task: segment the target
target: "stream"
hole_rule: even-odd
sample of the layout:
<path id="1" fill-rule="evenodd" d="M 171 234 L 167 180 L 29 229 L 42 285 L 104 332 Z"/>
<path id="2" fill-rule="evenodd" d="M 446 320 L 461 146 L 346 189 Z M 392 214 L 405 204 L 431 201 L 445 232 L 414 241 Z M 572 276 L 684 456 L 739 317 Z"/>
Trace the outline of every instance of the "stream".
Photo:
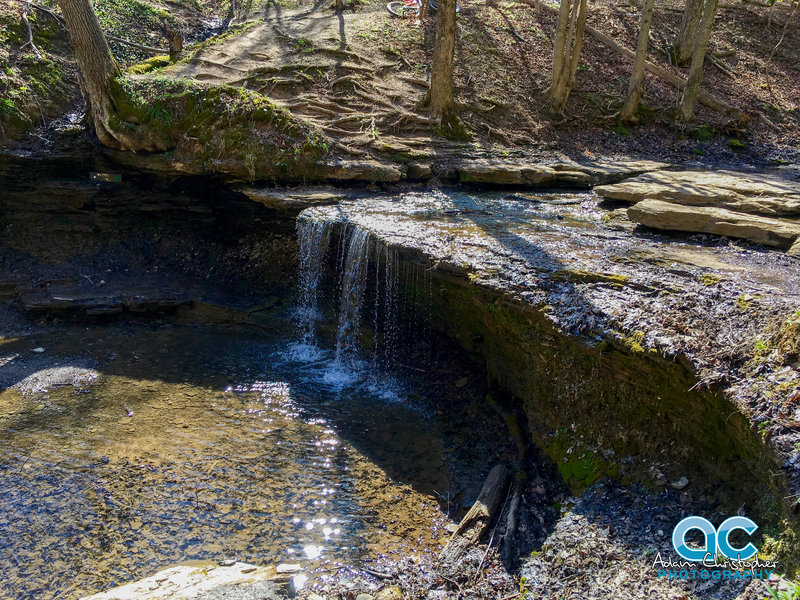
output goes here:
<path id="1" fill-rule="evenodd" d="M 331 277 L 327 242 L 299 224 L 299 293 L 284 278 L 293 247 L 288 226 L 295 218 L 247 208 L 242 217 L 218 211 L 216 202 L 197 198 L 192 214 L 180 211 L 187 198 L 149 192 L 146 203 L 111 187 L 105 209 L 89 201 L 97 190 L 64 191 L 72 209 L 32 216 L 19 206 L 9 218 L 26 229 L 7 227 L 4 240 L 4 275 L 39 312 L 34 320 L 14 302 L 3 304 L 0 346 L 0 559 L 0 598 L 74 599 L 139 579 L 171 565 L 189 561 L 222 562 L 234 559 L 262 565 L 291 565 L 295 587 L 300 588 L 367 561 L 382 570 L 409 559 L 422 564 L 433 559 L 468 503 L 450 502 L 457 495 L 473 501 L 492 462 L 506 450 L 502 442 L 468 439 L 463 428 L 484 419 L 486 432 L 503 427 L 489 408 L 477 406 L 484 393 L 482 377 L 465 365 L 439 358 L 420 367 L 393 367 L 385 357 L 397 352 L 389 330 L 395 316 L 414 323 L 414 305 L 397 305 L 398 268 L 388 253 L 372 269 L 366 235 L 340 250 L 340 275 Z M 371 347 L 361 334 L 368 272 L 382 284 L 370 293 Z M 58 244 L 44 242 L 54 226 L 63 232 Z M 241 234 L 264 225 L 274 237 Z M 258 326 L 241 325 L 245 312 L 258 317 Z M 416 351 L 404 345 L 405 361 L 414 365 Z M 99 217 L 103 228 L 85 227 Z M 216 282 L 202 266 L 217 270 Z"/>

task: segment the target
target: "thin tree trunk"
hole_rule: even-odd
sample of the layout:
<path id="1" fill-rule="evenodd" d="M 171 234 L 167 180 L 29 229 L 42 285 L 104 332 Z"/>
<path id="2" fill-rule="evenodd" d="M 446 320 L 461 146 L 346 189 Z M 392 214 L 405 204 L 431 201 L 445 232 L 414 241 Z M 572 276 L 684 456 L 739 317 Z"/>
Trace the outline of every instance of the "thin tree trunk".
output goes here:
<path id="1" fill-rule="evenodd" d="M 641 24 L 634 63 L 632 69 L 626 101 L 620 115 L 620 120 L 624 122 L 635 121 L 635 112 L 645 91 L 644 82 L 644 70 L 650 30 L 654 6 L 654 0 L 643 0 Z"/>
<path id="2" fill-rule="evenodd" d="M 675 43 L 675 56 L 677 63 L 682 65 L 689 63 L 692 57 L 696 38 L 698 34 L 703 11 L 703 0 L 686 0 L 680 31 Z"/>
<path id="3" fill-rule="evenodd" d="M 570 12 L 571 0 L 561 0 L 554 44 L 553 59 L 553 64 L 551 80 L 551 95 L 554 105 L 558 92 L 557 88 L 566 59 L 567 30 L 570 18 Z"/>
<path id="4" fill-rule="evenodd" d="M 733 115 L 739 119 L 746 118 L 746 115 L 734 107 L 701 88 L 698 95 L 698 101 L 713 110 L 728 115 Z M 584 31 L 598 41 L 632 62 L 636 57 L 634 52 L 618 43 L 610 36 L 587 24 Z M 660 78 L 667 83 L 679 90 L 684 90 L 686 80 L 667 69 L 646 60 L 644 69 Z M 537 10 L 556 16 L 559 11 L 537 0 L 518 0 L 522 3 L 530 6 Z"/>
<path id="5" fill-rule="evenodd" d="M 430 113 L 444 124 L 453 122 L 456 116 L 453 94 L 453 78 L 456 25 L 456 0 L 440 0 L 438 9 L 436 34 L 431 71 L 431 83 L 429 93 L 429 103 Z"/>
<path id="6" fill-rule="evenodd" d="M 117 148 L 123 147 L 107 124 L 114 111 L 113 104 L 110 93 L 110 81 L 120 75 L 120 70 L 111 53 L 95 13 L 89 0 L 58 0 L 61 11 L 68 28 L 76 54 L 77 61 L 81 74 L 81 85 L 87 104 L 87 109 L 99 140 L 105 145 Z"/>
<path id="7" fill-rule="evenodd" d="M 705 0 L 701 25 L 693 50 L 692 61 L 680 105 L 680 118 L 685 121 L 691 121 L 694 117 L 694 108 L 701 85 L 703 74 L 703 64 L 715 18 L 718 0 Z"/>
<path id="8" fill-rule="evenodd" d="M 574 85 L 576 73 L 582 47 L 587 11 L 587 0 L 580 0 L 577 9 L 576 21 L 577 25 L 573 31 L 573 43 L 572 52 L 567 75 L 568 82 L 564 101 L 565 101 Z"/>
<path id="9" fill-rule="evenodd" d="M 586 0 L 562 0 L 559 12 L 559 17 L 554 45 L 552 80 L 550 88 L 550 97 L 553 110 L 557 112 L 562 112 L 575 80 L 575 75 L 580 57 L 586 18 Z"/>

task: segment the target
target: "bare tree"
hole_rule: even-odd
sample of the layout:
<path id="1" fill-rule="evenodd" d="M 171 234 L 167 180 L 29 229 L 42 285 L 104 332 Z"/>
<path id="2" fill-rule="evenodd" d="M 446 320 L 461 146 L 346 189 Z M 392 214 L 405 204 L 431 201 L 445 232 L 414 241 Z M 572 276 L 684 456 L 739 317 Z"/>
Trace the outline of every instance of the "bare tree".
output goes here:
<path id="1" fill-rule="evenodd" d="M 96 15 L 89 0 L 59 0 L 59 5 L 71 37 L 81 75 L 80 84 L 87 103 L 87 113 L 90 117 L 99 139 L 104 145 L 121 148 L 121 144 L 109 126 L 109 121 L 114 111 L 110 90 L 110 81 L 120 75 L 120 70 L 110 51 Z"/>
<path id="2" fill-rule="evenodd" d="M 554 47 L 552 77 L 550 92 L 551 105 L 554 111 L 562 112 L 575 81 L 575 76 L 582 46 L 586 17 L 587 5 L 586 0 L 561 0 Z"/>
<path id="3" fill-rule="evenodd" d="M 703 64 L 715 18 L 718 0 L 704 0 L 703 13 L 699 32 L 696 38 L 692 53 L 692 61 L 680 104 L 679 110 L 681 120 L 689 121 L 694 118 L 694 108 L 701 86 L 703 74 Z"/>
<path id="4" fill-rule="evenodd" d="M 674 54 L 678 64 L 687 64 L 691 60 L 703 13 L 703 0 L 686 0 L 680 31 L 674 45 Z"/>
<path id="5" fill-rule="evenodd" d="M 635 112 L 645 91 L 644 82 L 644 68 L 646 61 L 646 55 L 654 6 L 654 0 L 644 0 L 642 8 L 641 24 L 635 57 L 633 65 L 625 104 L 620 114 L 620 121 L 636 121 Z"/>
<path id="6" fill-rule="evenodd" d="M 453 94 L 453 78 L 456 28 L 456 0 L 440 0 L 438 10 L 436 36 L 432 61 L 430 89 L 423 104 L 428 104 L 431 115 L 443 124 L 452 124 L 456 119 L 456 112 Z"/>

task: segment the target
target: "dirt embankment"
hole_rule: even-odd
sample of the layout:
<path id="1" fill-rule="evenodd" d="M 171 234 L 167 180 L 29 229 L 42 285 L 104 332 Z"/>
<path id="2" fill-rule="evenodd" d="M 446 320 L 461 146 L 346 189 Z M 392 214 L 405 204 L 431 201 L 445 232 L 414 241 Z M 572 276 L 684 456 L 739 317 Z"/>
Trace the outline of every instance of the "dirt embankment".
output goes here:
<path id="1" fill-rule="evenodd" d="M 792 26 L 790 12 L 778 2 L 771 8 L 748 2 L 735 2 L 720 8 L 705 71 L 705 89 L 750 115 L 747 123 L 735 122 L 700 106 L 696 123 L 679 127 L 673 119 L 679 91 L 650 75 L 637 127 L 619 126 L 613 119 L 626 89 L 629 61 L 588 35 L 574 88 L 564 115 L 551 115 L 546 102 L 554 16 L 517 2 L 463 2 L 461 7 L 454 83 L 464 125 L 465 146 L 454 148 L 416 106 L 425 92 L 436 21 L 391 18 L 381 1 L 358 3 L 338 15 L 329 5 L 302 0 L 277 3 L 250 2 L 241 8 L 230 34 L 198 46 L 191 43 L 221 30 L 228 4 L 159 3 L 142 0 L 104 0 L 96 5 L 102 24 L 111 33 L 148 46 L 166 47 L 162 31 L 165 23 L 181 31 L 188 41 L 182 63 L 142 78 L 188 78 L 207 85 L 234 85 L 267 96 L 330 137 L 333 154 L 362 157 L 366 154 L 393 159 L 448 152 L 487 152 L 505 156 L 519 149 L 549 153 L 559 149 L 572 157 L 630 153 L 674 160 L 794 161 L 799 128 L 800 74 L 795 58 L 800 29 Z M 65 30 L 48 13 L 34 8 L 28 15 L 41 59 L 31 51 L 18 6 L 0 6 L 0 84 L 6 88 L 0 111 L 5 137 L 10 138 L 51 119 L 78 97 L 75 71 Z M 589 9 L 589 24 L 628 48 L 634 48 L 639 9 L 622 2 L 594 2 Z M 669 64 L 669 47 L 682 17 L 677 3 L 658 6 L 654 20 L 649 60 L 682 76 L 685 70 Z M 112 49 L 124 67 L 147 58 L 148 54 L 112 41 Z"/>

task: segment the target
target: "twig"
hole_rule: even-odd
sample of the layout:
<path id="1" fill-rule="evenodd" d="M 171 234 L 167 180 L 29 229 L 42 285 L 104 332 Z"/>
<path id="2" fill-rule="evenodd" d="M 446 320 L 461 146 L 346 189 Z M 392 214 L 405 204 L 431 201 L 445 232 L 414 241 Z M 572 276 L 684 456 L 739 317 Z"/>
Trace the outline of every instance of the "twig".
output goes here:
<path id="1" fill-rule="evenodd" d="M 53 11 L 43 6 L 34 3 L 30 3 L 31 8 L 41 11 L 51 16 L 65 31 L 67 30 L 66 25 L 62 18 L 57 14 Z"/>
<path id="2" fill-rule="evenodd" d="M 391 579 L 395 576 L 392 574 L 384 573 L 377 571 L 375 571 L 365 567 L 362 567 L 361 570 L 368 574 L 373 576 L 379 579 Z"/>
<path id="3" fill-rule="evenodd" d="M 800 2 L 793 0 L 791 12 L 785 23 L 779 40 L 773 48 L 766 63 L 764 71 L 765 73 L 765 83 L 770 94 L 774 96 L 774 92 L 772 90 L 770 82 L 769 71 L 770 66 L 775 54 L 782 43 L 784 39 L 789 25 L 793 19 L 798 6 L 800 6 Z"/>
<path id="4" fill-rule="evenodd" d="M 41 60 L 42 55 L 34 43 L 32 27 L 27 17 L 27 15 L 30 9 L 30 3 L 26 1 L 23 5 L 21 16 L 23 22 L 27 29 L 28 35 L 28 41 L 20 47 L 20 51 L 27 46 L 29 46 L 37 58 Z"/>

